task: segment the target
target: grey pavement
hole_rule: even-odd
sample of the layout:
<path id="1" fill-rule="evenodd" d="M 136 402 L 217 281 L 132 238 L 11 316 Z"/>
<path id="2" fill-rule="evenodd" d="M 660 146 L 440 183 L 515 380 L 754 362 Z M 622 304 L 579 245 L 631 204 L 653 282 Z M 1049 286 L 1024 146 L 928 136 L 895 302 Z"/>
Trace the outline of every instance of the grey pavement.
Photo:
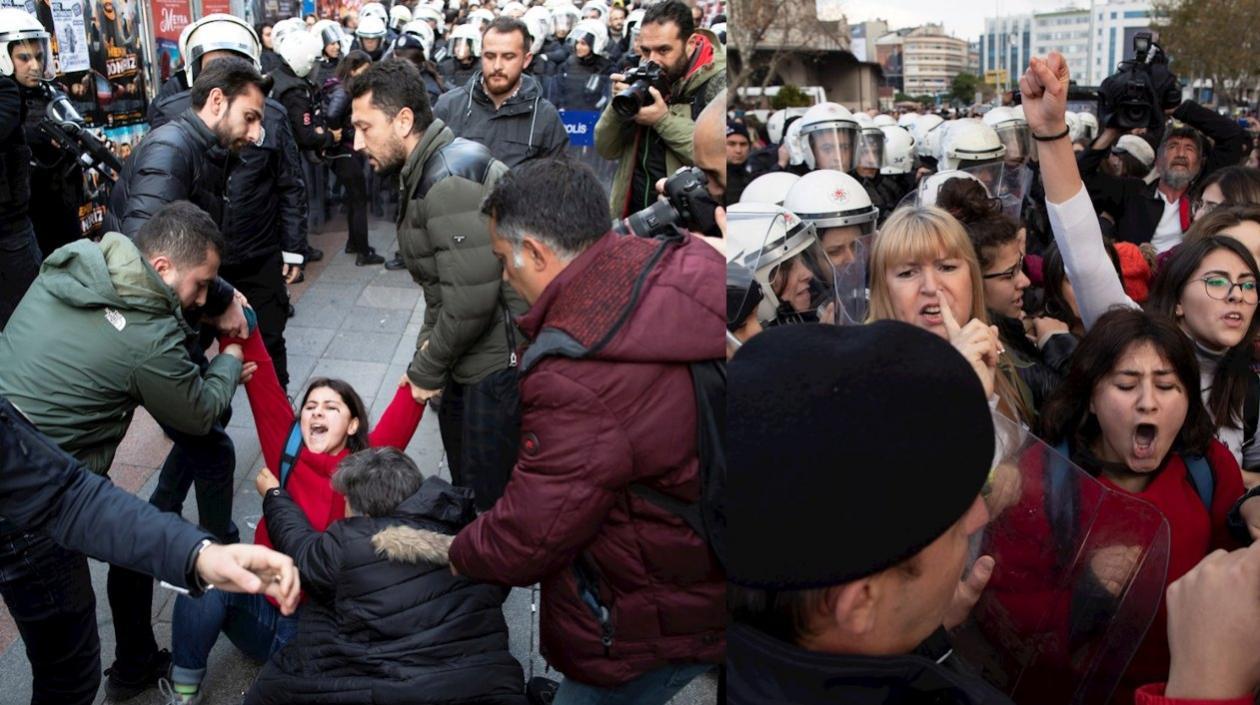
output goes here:
<path id="1" fill-rule="evenodd" d="M 353 255 L 343 254 L 345 231 L 312 236 L 313 244 L 325 250 L 326 262 L 296 303 L 297 315 L 290 319 L 286 334 L 292 395 L 300 394 L 313 376 L 338 377 L 349 381 L 362 396 L 373 420 L 380 418 L 409 362 L 424 311 L 423 297 L 406 272 L 389 272 L 380 267 L 355 267 Z M 246 394 L 240 389 L 234 399 L 229 432 L 236 446 L 237 464 L 233 514 L 245 540 L 249 540 L 262 509 L 252 479 L 263 464 Z M 504 606 L 512 653 L 520 660 L 527 676 L 544 676 L 558 680 L 563 676 L 549 668 L 538 652 L 537 586 L 513 590 Z M 243 656 L 226 638 L 220 638 L 209 660 L 202 705 L 238 705 L 260 667 Z M 29 703 L 31 689 L 29 664 L 19 639 L 0 656 L 0 705 Z M 450 480 L 435 415 L 427 412 L 407 451 L 427 476 L 435 474 Z M 92 560 L 91 569 L 96 596 L 103 668 L 111 664 L 115 640 L 106 595 L 106 565 Z M 174 593 L 155 587 L 153 615 L 159 647 L 169 647 Z M 674 705 L 709 705 L 716 702 L 716 675 L 697 679 L 670 702 Z M 396 248 L 393 223 L 373 221 L 370 236 L 373 246 L 388 258 Z M 127 702 L 137 705 L 159 705 L 165 702 L 154 690 Z M 195 500 L 191 492 L 183 513 L 186 518 L 196 522 Z M 137 494 L 146 499 L 157 485 L 155 472 Z M 161 465 L 161 456 L 150 459 L 153 469 Z M 103 687 L 96 702 L 106 703 Z"/>

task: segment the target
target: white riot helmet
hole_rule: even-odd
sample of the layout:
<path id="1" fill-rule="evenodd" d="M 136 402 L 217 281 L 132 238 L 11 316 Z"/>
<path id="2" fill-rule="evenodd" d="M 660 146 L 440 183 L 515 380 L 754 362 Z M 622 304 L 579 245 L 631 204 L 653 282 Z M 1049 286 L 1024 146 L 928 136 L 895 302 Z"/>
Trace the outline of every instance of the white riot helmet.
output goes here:
<path id="1" fill-rule="evenodd" d="M 276 50 L 279 55 L 298 77 L 304 78 L 309 75 L 323 51 L 324 46 L 319 37 L 312 33 L 302 32 L 289 35 L 276 45 Z"/>
<path id="2" fill-rule="evenodd" d="M 353 43 L 353 37 L 349 36 L 339 22 L 329 19 L 317 21 L 312 29 L 313 33 L 320 37 L 322 45 L 326 47 L 334 43 L 339 45 L 342 56 L 348 53 Z"/>
<path id="3" fill-rule="evenodd" d="M 477 9 L 468 14 L 468 24 L 472 25 L 479 32 L 484 32 L 485 28 L 495 21 L 494 13 L 486 9 Z"/>
<path id="4" fill-rule="evenodd" d="M 449 49 L 450 55 L 461 61 L 478 58 L 481 54 L 482 34 L 473 26 L 469 24 L 463 24 L 455 27 L 452 32 L 449 41 Z"/>
<path id="5" fill-rule="evenodd" d="M 719 41 L 722 45 L 726 45 L 727 41 L 727 23 L 723 22 L 719 22 L 710 26 L 709 29 L 712 33 L 718 37 Z"/>
<path id="6" fill-rule="evenodd" d="M 370 2 L 363 5 L 359 12 L 359 19 L 361 24 L 364 19 L 371 17 L 377 17 L 384 23 L 388 24 L 390 15 L 383 4 L 379 2 Z"/>
<path id="7" fill-rule="evenodd" d="M 859 124 L 860 130 L 857 155 L 855 166 L 857 167 L 878 170 L 882 168 L 884 160 L 884 135 L 882 130 L 875 124 L 873 119 L 864 113 L 855 113 L 852 118 Z"/>
<path id="8" fill-rule="evenodd" d="M 914 121 L 911 129 L 916 146 L 917 154 L 921 157 L 935 157 L 934 143 L 935 139 L 929 140 L 928 135 L 936 131 L 944 121 L 939 115 L 933 114 L 922 115 Z M 940 136 L 938 132 L 936 139 Z"/>
<path id="9" fill-rule="evenodd" d="M 418 20 L 423 20 L 429 23 L 434 32 L 439 36 L 445 33 L 445 21 L 444 14 L 441 10 L 430 5 L 418 5 L 413 14 L 413 21 Z"/>
<path id="10" fill-rule="evenodd" d="M 627 16 L 623 25 L 625 35 L 630 38 L 630 48 L 633 49 L 635 43 L 644 17 L 646 13 L 646 10 L 639 8 L 630 12 Z"/>
<path id="11" fill-rule="evenodd" d="M 785 144 L 787 144 L 789 153 L 789 165 L 798 166 L 805 163 L 806 159 L 805 154 L 805 150 L 800 137 L 800 132 L 802 125 L 802 120 L 798 119 L 789 125 L 785 138 Z"/>
<path id="12" fill-rule="evenodd" d="M 457 12 L 461 9 L 462 5 L 461 0 L 449 0 L 447 4 L 447 10 L 451 12 Z"/>
<path id="13" fill-rule="evenodd" d="M 1077 113 L 1068 110 L 1064 115 L 1066 124 L 1069 130 L 1069 141 L 1074 142 L 1083 137 L 1083 124 Z"/>
<path id="14" fill-rule="evenodd" d="M 280 43 L 285 37 L 290 35 L 299 31 L 306 31 L 306 26 L 303 20 L 295 17 L 279 21 L 272 27 L 272 41 L 273 47 L 278 47 Z"/>
<path id="15" fill-rule="evenodd" d="M 527 10 L 526 6 L 522 3 L 516 0 L 512 0 L 504 5 L 501 11 L 503 15 L 518 19 L 521 19 Z"/>
<path id="16" fill-rule="evenodd" d="M 893 125 L 881 127 L 884 134 L 884 162 L 881 170 L 882 174 L 890 175 L 907 174 L 913 170 L 915 161 L 914 138 L 907 129 Z"/>
<path id="17" fill-rule="evenodd" d="M 355 35 L 361 40 L 366 39 L 379 39 L 383 40 L 387 34 L 387 28 L 384 20 L 374 16 L 370 16 L 361 19 L 355 31 Z"/>
<path id="18" fill-rule="evenodd" d="M 859 126 L 848 109 L 836 103 L 826 102 L 811 107 L 798 122 L 801 126 L 799 139 L 806 163 L 810 169 L 825 168 L 838 168 L 844 172 L 853 168 L 859 134 Z"/>
<path id="19" fill-rule="evenodd" d="M 581 15 L 578 9 L 571 4 L 567 3 L 556 6 L 552 11 L 553 32 L 557 34 L 563 30 L 567 34 L 580 19 Z"/>
<path id="20" fill-rule="evenodd" d="M 605 57 L 609 41 L 606 27 L 600 20 L 592 19 L 586 19 L 577 23 L 566 39 L 566 43 L 574 47 L 579 40 L 584 41 L 591 49 L 594 54 Z"/>
<path id="21" fill-rule="evenodd" d="M 389 27 L 397 31 L 404 25 L 412 20 L 412 14 L 408 7 L 401 4 L 392 6 L 389 11 Z"/>
<path id="22" fill-rule="evenodd" d="M 741 265 L 754 272 L 754 277 L 761 287 L 764 296 L 757 309 L 758 320 L 764 325 L 778 318 L 786 281 L 794 269 L 795 259 L 799 257 L 812 272 L 820 269 L 825 260 L 813 225 L 802 220 L 781 206 L 741 202 L 727 208 L 727 260 Z"/>
<path id="23" fill-rule="evenodd" d="M 912 130 L 916 122 L 922 117 L 920 114 L 913 112 L 907 112 L 899 116 L 896 122 L 896 124 L 908 130 Z"/>
<path id="24" fill-rule="evenodd" d="M 185 60 L 185 77 L 190 87 L 200 72 L 201 58 L 208 53 L 218 51 L 229 51 L 251 61 L 257 70 L 261 71 L 260 55 L 261 45 L 253 28 L 241 19 L 231 15 L 216 13 L 204 17 L 196 22 L 189 25 L 180 37 L 180 51 Z"/>
<path id="25" fill-rule="evenodd" d="M 865 188 L 854 178 L 840 171 L 823 169 L 811 172 L 800 179 L 791 189 L 784 200 L 783 207 L 794 213 L 803 220 L 812 223 L 820 237 L 827 230 L 833 228 L 858 227 L 861 235 L 871 235 L 874 231 L 880 211 L 873 204 Z"/>
<path id="26" fill-rule="evenodd" d="M 50 35 L 36 18 L 22 10 L 8 8 L 0 10 L 0 74 L 13 77 L 15 73 L 15 68 L 9 48 L 15 43 L 26 43 L 34 46 L 34 53 L 40 56 L 40 80 L 52 80 L 55 76 L 51 46 Z"/>
<path id="27" fill-rule="evenodd" d="M 794 117 L 803 115 L 809 109 L 800 107 L 794 107 L 776 111 L 770 115 L 767 121 L 766 128 L 767 136 L 773 144 L 782 144 L 784 137 L 784 126 L 788 120 Z"/>
<path id="28" fill-rule="evenodd" d="M 521 21 L 526 24 L 531 36 L 531 53 L 536 55 L 540 52 L 545 41 L 553 32 L 550 13 L 544 8 L 536 6 L 527 10 Z"/>
<path id="29" fill-rule="evenodd" d="M 587 0 L 589 1 L 582 5 L 581 12 L 583 19 L 595 19 L 606 23 L 609 12 L 609 6 L 600 0 Z"/>
<path id="30" fill-rule="evenodd" d="M 784 171 L 766 173 L 757 177 L 747 184 L 740 196 L 739 203 L 761 203 L 782 206 L 787 195 L 793 185 L 802 178 L 793 173 Z"/>
<path id="31" fill-rule="evenodd" d="M 917 191 L 917 205 L 922 206 L 935 206 L 941 189 L 948 180 L 960 178 L 973 180 L 984 186 L 984 182 L 974 175 L 965 171 L 953 170 L 944 170 L 925 177 L 920 181 Z"/>
<path id="32" fill-rule="evenodd" d="M 414 36 L 419 39 L 422 45 L 426 61 L 432 57 L 432 51 L 435 41 L 435 36 L 434 31 L 427 21 L 423 20 L 413 20 L 403 26 L 402 33 Z"/>
<path id="33" fill-rule="evenodd" d="M 897 121 L 889 115 L 881 113 L 873 117 L 873 123 L 878 127 L 882 128 L 888 126 L 897 126 Z"/>
<path id="34" fill-rule="evenodd" d="M 1031 137 L 1027 123 L 1023 120 L 1022 115 L 1012 108 L 1004 107 L 998 107 L 987 112 L 983 119 L 984 123 L 994 129 L 1005 148 L 1005 159 L 1008 163 L 1021 164 L 1027 161 L 1032 152 Z"/>
<path id="35" fill-rule="evenodd" d="M 1096 116 L 1091 112 L 1083 111 L 1077 114 L 1082 124 L 1082 137 L 1091 141 L 1099 134 L 1099 125 Z"/>
<path id="36" fill-rule="evenodd" d="M 943 170 L 966 168 L 984 163 L 1000 162 L 1005 154 L 1005 149 L 995 130 L 977 118 L 964 118 L 953 122 L 943 140 L 939 166 Z"/>

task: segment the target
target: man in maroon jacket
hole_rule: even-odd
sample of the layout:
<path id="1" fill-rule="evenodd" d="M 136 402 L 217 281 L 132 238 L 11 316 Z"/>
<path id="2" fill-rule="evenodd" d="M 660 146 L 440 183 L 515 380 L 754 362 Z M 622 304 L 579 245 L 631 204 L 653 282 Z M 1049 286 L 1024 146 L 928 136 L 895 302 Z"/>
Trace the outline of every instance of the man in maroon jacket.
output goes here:
<path id="1" fill-rule="evenodd" d="M 461 575 L 520 587 L 542 581 L 541 653 L 566 676 L 554 700 L 557 705 L 595 702 L 610 695 L 639 704 L 665 703 L 692 679 L 723 659 L 726 588 L 723 573 L 704 541 L 677 516 L 631 493 L 635 483 L 689 503 L 700 497 L 696 404 L 689 363 L 724 357 L 724 259 L 713 247 L 692 236 L 668 241 L 611 234 L 607 198 L 592 171 L 565 158 L 532 161 L 503 176 L 482 209 L 490 218 L 494 254 L 504 263 L 504 277 L 532 306 L 518 322 L 532 341 L 521 362 L 522 436 L 519 457 L 502 499 L 455 538 L 450 553 L 451 564 Z"/>

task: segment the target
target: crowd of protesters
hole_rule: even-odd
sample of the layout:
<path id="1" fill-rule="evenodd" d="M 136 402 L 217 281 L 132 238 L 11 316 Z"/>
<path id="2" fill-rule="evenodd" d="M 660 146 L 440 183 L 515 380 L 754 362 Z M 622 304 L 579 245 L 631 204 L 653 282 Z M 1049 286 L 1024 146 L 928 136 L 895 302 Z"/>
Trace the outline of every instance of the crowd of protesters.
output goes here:
<path id="1" fill-rule="evenodd" d="M 476 3 L 368 4 L 337 19 L 296 18 L 254 27 L 231 15 L 207 15 L 185 28 L 179 45 L 184 62 L 149 105 L 152 128 L 115 173 L 104 234 L 41 252 L 19 205 L 5 234 L 31 256 L 4 259 L 4 319 L 0 321 L 0 388 L 5 456 L 0 591 L 22 635 L 34 675 L 32 703 L 93 703 L 103 674 L 87 555 L 109 560 L 108 600 L 118 645 L 103 688 L 110 701 L 122 702 L 158 688 L 172 705 L 201 702 L 221 690 L 209 656 L 221 633 L 246 657 L 264 664 L 245 703 L 664 702 L 723 659 L 726 580 L 708 539 L 679 512 L 698 505 L 714 436 L 697 431 L 724 387 L 708 383 L 705 400 L 692 393 L 692 365 L 721 369 L 721 253 L 684 222 L 648 237 L 624 235 L 621 218 L 655 203 L 677 170 L 705 184 L 711 225 L 723 175 L 717 129 L 726 81 L 720 7 L 680 3 Z M 343 380 L 317 377 L 291 397 L 284 329 L 293 309 L 287 291 L 323 253 L 310 245 L 311 213 L 333 199 L 343 203 L 354 264 L 406 269 L 423 293 L 425 314 L 411 361 L 381 419 L 371 419 L 359 392 Z M 174 444 L 147 505 L 111 487 L 107 475 L 137 407 L 145 407 Z M 238 385 L 249 400 L 265 466 L 254 481 L 265 511 L 251 538 L 231 520 L 235 449 L 226 429 Z M 503 606 L 509 587 L 541 584 L 541 651 L 564 679 L 530 681 L 510 651 Z M 0 10 L 0 96 L 51 62 L 50 35 Z M 404 452 L 427 409 L 434 409 L 452 480 L 425 476 Z M 587 110 L 599 153 L 622 168 L 608 184 L 571 148 L 565 115 Z M 175 600 L 169 649 L 153 635 L 153 575 L 186 590 Z M 389 263 L 369 245 L 369 214 L 395 210 L 398 252 Z M 195 486 L 199 529 L 173 518 Z M 30 466 L 9 476 L 11 456 Z M 14 119 L 26 95 L 14 88 Z"/>
<path id="2" fill-rule="evenodd" d="M 1260 659 L 1234 651 L 1251 647 L 1260 624 L 1260 549 L 1247 548 L 1260 532 L 1257 435 L 1260 389 L 1256 351 L 1260 231 L 1260 171 L 1255 164 L 1256 122 L 1231 118 L 1179 97 L 1147 106 L 1150 128 L 1108 114 L 1105 84 L 1098 116 L 1067 111 L 1070 76 L 1061 54 L 1032 59 L 1012 103 L 977 115 L 854 113 L 835 102 L 775 112 L 763 124 L 750 112 L 730 112 L 727 124 L 727 351 L 730 361 L 725 508 L 732 622 L 728 635 L 727 692 L 729 702 L 860 703 L 1250 703 L 1260 685 Z"/>

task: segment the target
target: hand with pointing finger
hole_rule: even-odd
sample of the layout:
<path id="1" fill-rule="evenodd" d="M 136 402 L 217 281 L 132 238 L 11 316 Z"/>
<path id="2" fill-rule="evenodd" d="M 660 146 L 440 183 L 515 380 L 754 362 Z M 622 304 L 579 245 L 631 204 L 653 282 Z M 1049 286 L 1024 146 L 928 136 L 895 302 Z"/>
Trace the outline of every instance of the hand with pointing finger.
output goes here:
<path id="1" fill-rule="evenodd" d="M 987 398 L 992 398 L 995 388 L 996 367 L 1002 350 L 996 328 L 985 324 L 978 319 L 972 319 L 964 326 L 959 325 L 948 302 L 942 296 L 940 308 L 949 341 L 973 367 L 981 381 Z"/>

